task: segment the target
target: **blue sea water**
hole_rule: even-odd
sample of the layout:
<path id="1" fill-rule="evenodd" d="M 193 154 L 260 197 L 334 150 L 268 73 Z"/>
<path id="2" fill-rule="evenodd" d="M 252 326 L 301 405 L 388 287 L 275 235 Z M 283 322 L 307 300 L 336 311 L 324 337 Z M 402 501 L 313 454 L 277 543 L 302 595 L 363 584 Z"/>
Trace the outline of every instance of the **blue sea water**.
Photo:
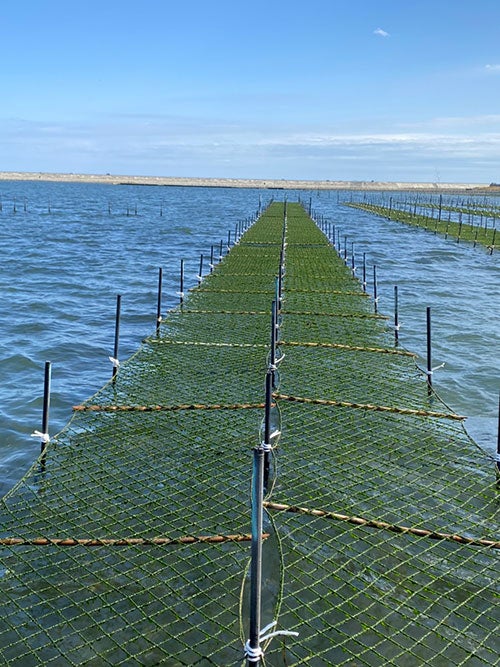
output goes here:
<path id="1" fill-rule="evenodd" d="M 49 433 L 54 436 L 70 419 L 72 406 L 92 395 L 108 380 L 113 370 L 108 358 L 113 352 L 116 294 L 122 295 L 120 360 L 130 356 L 155 326 L 159 267 L 163 268 L 163 314 L 178 303 L 180 261 L 185 260 L 185 289 L 196 285 L 201 252 L 207 273 L 211 246 L 227 245 L 228 231 L 257 211 L 260 199 L 264 205 L 271 198 L 303 201 L 335 224 L 350 253 L 353 247 L 359 275 L 362 253 L 370 267 L 377 264 L 379 311 L 392 314 L 394 285 L 398 285 L 401 327 L 400 340 L 405 347 L 425 356 L 425 330 L 426 306 L 432 307 L 434 363 L 446 365 L 434 375 L 434 388 L 455 411 L 469 416 L 467 427 L 478 443 L 492 454 L 496 446 L 500 359 L 500 265 L 499 254 L 488 255 L 485 249 L 448 240 L 425 231 L 408 227 L 342 205 L 348 193 L 308 191 L 278 191 L 229 188 L 188 188 L 45 182 L 5 182 L 0 184 L 0 496 L 26 472 L 39 454 L 40 441 L 30 435 L 41 427 L 44 362 L 52 361 L 52 389 Z"/>

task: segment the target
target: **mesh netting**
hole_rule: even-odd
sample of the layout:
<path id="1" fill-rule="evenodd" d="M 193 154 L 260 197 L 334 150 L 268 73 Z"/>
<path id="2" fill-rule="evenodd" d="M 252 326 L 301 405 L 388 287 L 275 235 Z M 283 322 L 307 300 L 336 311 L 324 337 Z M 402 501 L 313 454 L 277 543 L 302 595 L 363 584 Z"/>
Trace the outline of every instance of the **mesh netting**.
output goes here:
<path id="1" fill-rule="evenodd" d="M 345 204 L 400 222 L 423 228 L 459 242 L 464 241 L 485 246 L 492 255 L 495 248 L 496 232 L 496 226 L 488 227 L 483 221 L 480 207 L 472 209 L 463 209 L 472 219 L 476 215 L 479 219 L 476 223 L 463 221 L 461 209 L 450 207 L 436 207 L 430 208 L 431 214 L 427 214 L 426 207 L 418 204 L 419 211 L 417 214 L 417 204 L 409 205 L 409 210 L 383 205 L 363 203 L 350 203 Z M 459 214 L 459 219 L 451 220 L 451 212 Z M 495 215 L 491 216 L 495 221 Z M 444 214 L 448 212 L 448 217 Z"/>
<path id="2" fill-rule="evenodd" d="M 6 665 L 240 665 L 248 629 L 248 583 L 252 450 L 260 441 L 270 337 L 270 316 L 285 229 L 285 273 L 278 348 L 279 364 L 271 417 L 281 434 L 272 455 L 272 482 L 266 496 L 262 623 L 278 620 L 279 627 L 300 632 L 297 638 L 275 638 L 265 649 L 265 665 L 469 665 L 499 665 L 497 635 L 498 508 L 492 463 L 467 436 L 459 419 L 429 389 L 411 354 L 394 346 L 385 319 L 374 314 L 373 303 L 300 205 L 288 204 L 284 228 L 284 205 L 274 202 L 206 278 L 121 367 L 116 378 L 76 410 L 67 427 L 52 440 L 32 469 L 4 499 L 0 508 L 2 531 L 0 570 L 0 660 Z"/>

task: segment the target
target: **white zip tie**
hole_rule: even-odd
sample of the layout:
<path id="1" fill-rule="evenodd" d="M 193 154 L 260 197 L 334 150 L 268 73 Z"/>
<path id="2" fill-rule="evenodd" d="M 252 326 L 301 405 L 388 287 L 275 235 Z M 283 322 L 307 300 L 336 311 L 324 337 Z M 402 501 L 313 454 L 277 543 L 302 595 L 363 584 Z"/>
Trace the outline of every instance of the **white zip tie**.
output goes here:
<path id="1" fill-rule="evenodd" d="M 196 275 L 196 278 L 200 281 L 204 280 L 203 279 L 203 276 L 200 275 Z"/>
<path id="2" fill-rule="evenodd" d="M 184 292 L 176 292 L 176 293 L 179 297 L 184 298 L 184 294 L 185 296 Z"/>
<path id="3" fill-rule="evenodd" d="M 394 326 L 395 331 L 399 331 L 402 325 L 402 323 L 397 323 L 399 324 L 395 325 Z"/>
<path id="4" fill-rule="evenodd" d="M 276 438 L 281 435 L 281 431 L 277 429 L 269 435 L 270 439 L 271 440 L 275 438 Z"/>
<path id="5" fill-rule="evenodd" d="M 118 368 L 120 365 L 120 364 L 119 360 L 111 356 L 108 356 L 109 360 L 112 364 L 114 368 Z"/>
<path id="6" fill-rule="evenodd" d="M 285 353 L 282 353 L 280 357 L 277 359 L 275 359 L 275 364 L 277 365 L 282 362 L 282 361 L 285 357 Z"/>
<path id="7" fill-rule="evenodd" d="M 261 447 L 264 452 L 270 452 L 274 449 L 273 448 L 272 444 L 262 441 L 261 443 Z"/>
<path id="8" fill-rule="evenodd" d="M 50 437 L 48 433 L 43 433 L 37 430 L 36 430 L 31 434 L 31 438 L 32 437 L 40 438 L 44 444 L 46 444 L 50 441 Z"/>

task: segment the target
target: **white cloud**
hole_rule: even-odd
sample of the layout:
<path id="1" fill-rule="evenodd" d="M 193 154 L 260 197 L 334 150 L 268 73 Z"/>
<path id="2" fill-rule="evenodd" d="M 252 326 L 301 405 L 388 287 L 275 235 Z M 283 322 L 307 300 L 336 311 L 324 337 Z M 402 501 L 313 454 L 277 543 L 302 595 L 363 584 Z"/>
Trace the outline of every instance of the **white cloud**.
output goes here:
<path id="1" fill-rule="evenodd" d="M 384 30 L 380 28 L 378 28 L 373 31 L 373 34 L 383 37 L 385 37 L 384 38 L 389 36 L 389 33 Z"/>
<path id="2" fill-rule="evenodd" d="M 486 64 L 484 69 L 489 72 L 493 72 L 500 73 L 500 64 Z"/>

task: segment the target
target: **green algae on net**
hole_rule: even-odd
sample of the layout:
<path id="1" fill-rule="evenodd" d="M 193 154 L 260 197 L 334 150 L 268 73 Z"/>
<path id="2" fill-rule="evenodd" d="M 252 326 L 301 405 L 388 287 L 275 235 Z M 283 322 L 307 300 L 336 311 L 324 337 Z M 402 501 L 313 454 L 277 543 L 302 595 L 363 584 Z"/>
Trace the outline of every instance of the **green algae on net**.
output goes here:
<path id="1" fill-rule="evenodd" d="M 298 637 L 276 637 L 265 649 L 265 665 L 497 665 L 495 586 L 497 579 L 499 529 L 492 462 L 475 446 L 436 395 L 429 398 L 426 383 L 411 354 L 395 354 L 385 319 L 372 317 L 373 307 L 350 269 L 300 205 L 273 202 L 211 273 L 162 321 L 157 335 L 146 339 L 136 354 L 121 365 L 117 377 L 77 410 L 66 428 L 48 443 L 43 470 L 37 464 L 2 501 L 0 658 L 7 665 L 241 665 L 248 628 L 248 573 L 249 552 L 251 451 L 258 442 L 268 357 L 270 316 L 281 252 L 284 246 L 283 306 L 279 315 L 281 360 L 274 399 L 282 433 L 273 454 L 264 541 L 263 624 L 277 619 L 279 627 L 300 633 Z M 465 539 L 436 539 L 441 534 Z"/>

